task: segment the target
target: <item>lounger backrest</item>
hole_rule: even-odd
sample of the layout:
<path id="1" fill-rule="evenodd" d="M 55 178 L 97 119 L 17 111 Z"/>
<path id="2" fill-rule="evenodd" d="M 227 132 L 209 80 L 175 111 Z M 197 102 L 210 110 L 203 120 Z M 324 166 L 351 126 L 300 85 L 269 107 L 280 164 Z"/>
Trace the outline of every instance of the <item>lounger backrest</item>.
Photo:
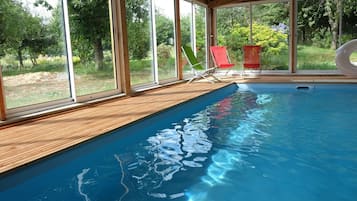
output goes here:
<path id="1" fill-rule="evenodd" d="M 222 46 L 211 46 L 210 48 L 214 61 L 217 66 L 221 66 L 223 64 L 228 64 L 230 63 L 228 57 L 226 47 Z"/>
<path id="2" fill-rule="evenodd" d="M 197 59 L 191 47 L 186 45 L 184 45 L 183 47 L 182 45 L 182 50 L 186 57 L 188 61 L 192 68 L 196 69 L 197 70 L 203 70 L 204 68 Z"/>
<path id="3" fill-rule="evenodd" d="M 244 52 L 243 61 L 243 67 L 246 68 L 259 68 L 260 66 L 260 55 L 262 47 L 258 45 L 247 45 L 243 46 L 243 54 Z"/>

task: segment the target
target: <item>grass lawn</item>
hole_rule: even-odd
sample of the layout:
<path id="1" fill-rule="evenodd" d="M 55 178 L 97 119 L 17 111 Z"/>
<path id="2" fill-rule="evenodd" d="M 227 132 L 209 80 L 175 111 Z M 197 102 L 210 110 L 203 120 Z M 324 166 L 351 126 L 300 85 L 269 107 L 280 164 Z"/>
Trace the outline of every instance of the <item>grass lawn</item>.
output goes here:
<path id="1" fill-rule="evenodd" d="M 313 46 L 305 46 L 299 45 L 297 48 L 297 69 L 302 70 L 336 70 L 337 68 L 335 64 L 335 50 L 328 49 L 315 47 Z"/>

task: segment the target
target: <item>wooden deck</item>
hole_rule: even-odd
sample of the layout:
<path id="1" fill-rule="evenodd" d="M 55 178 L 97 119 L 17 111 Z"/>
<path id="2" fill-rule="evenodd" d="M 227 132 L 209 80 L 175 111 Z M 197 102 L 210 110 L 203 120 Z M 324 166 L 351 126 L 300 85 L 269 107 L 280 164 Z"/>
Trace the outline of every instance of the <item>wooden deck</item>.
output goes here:
<path id="1" fill-rule="evenodd" d="M 147 116 L 191 99 L 227 85 L 232 81 L 243 82 L 330 82 L 356 82 L 356 80 L 343 77 L 309 76 L 260 76 L 262 77 L 251 79 L 229 78 L 225 82 L 212 84 L 205 82 L 195 82 L 189 85 L 185 84 L 180 84 L 151 91 L 149 91 L 138 96 L 121 98 L 100 103 L 88 105 L 82 108 L 32 120 L 11 126 L 6 126 L 0 127 L 0 173 L 3 173 L 59 151 L 77 144 Z"/>

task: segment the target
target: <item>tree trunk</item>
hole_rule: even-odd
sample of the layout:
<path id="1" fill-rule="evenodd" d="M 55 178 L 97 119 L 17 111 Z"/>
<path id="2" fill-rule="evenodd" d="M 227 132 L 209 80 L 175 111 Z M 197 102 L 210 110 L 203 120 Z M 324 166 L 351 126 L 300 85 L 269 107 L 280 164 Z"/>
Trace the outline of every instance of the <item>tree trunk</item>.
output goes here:
<path id="1" fill-rule="evenodd" d="M 19 65 L 20 69 L 24 67 L 23 62 L 22 51 L 20 47 L 17 52 L 18 53 Z"/>
<path id="2" fill-rule="evenodd" d="M 336 50 L 338 41 L 339 15 L 340 17 L 339 12 L 342 5 L 341 0 L 326 0 L 325 5 L 325 7 L 326 13 L 328 17 L 328 21 L 330 26 L 331 38 L 331 49 L 332 49 Z M 337 10 L 333 10 L 333 8 L 335 9 Z"/>
<path id="3" fill-rule="evenodd" d="M 104 58 L 103 51 L 102 40 L 99 38 L 97 38 L 94 43 L 95 57 L 95 67 L 97 71 L 102 70 L 103 70 L 104 66 Z"/>

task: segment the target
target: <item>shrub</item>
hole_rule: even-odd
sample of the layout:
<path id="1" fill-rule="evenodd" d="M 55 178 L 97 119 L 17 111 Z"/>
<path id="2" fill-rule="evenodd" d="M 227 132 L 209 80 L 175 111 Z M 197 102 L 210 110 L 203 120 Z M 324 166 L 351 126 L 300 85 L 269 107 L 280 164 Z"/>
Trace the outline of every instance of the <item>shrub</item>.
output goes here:
<path id="1" fill-rule="evenodd" d="M 160 44 L 157 48 L 157 52 L 158 60 L 159 64 L 166 66 L 169 61 L 169 59 L 173 57 L 172 54 L 173 50 L 173 46 L 162 44 Z M 162 67 L 164 66 L 160 66 L 158 67 Z"/>
<path id="2" fill-rule="evenodd" d="M 287 35 L 279 31 L 273 30 L 271 27 L 254 23 L 253 26 L 253 38 L 254 44 L 261 45 L 263 49 L 263 53 L 265 56 L 274 55 L 280 55 L 288 50 L 287 39 Z M 249 27 L 243 27 L 239 25 L 236 25 L 228 36 L 224 37 L 223 41 L 221 42 L 235 52 L 241 53 L 243 45 L 249 44 L 249 34 L 250 30 Z M 218 39 L 222 40 L 222 38 Z"/>

